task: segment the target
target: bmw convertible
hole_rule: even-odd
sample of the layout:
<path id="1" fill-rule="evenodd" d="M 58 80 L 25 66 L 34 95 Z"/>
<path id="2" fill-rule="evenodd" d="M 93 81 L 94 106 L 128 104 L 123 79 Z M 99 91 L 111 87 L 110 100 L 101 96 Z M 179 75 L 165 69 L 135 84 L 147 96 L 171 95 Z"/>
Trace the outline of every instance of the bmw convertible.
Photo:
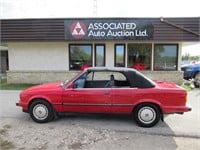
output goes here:
<path id="1" fill-rule="evenodd" d="M 51 121 L 61 114 L 70 112 L 77 113 L 93 113 L 126 114 L 132 115 L 135 121 L 139 126 L 146 127 L 151 127 L 157 124 L 161 119 L 162 121 L 165 114 L 172 114 L 176 113 L 181 114 L 185 112 L 191 111 L 191 108 L 186 105 L 187 101 L 187 92 L 182 88 L 174 83 L 161 81 L 153 81 L 146 77 L 135 69 L 121 68 L 107 68 L 96 67 L 85 69 L 69 81 L 62 82 L 50 83 L 34 86 L 25 90 L 20 93 L 20 101 L 15 105 L 22 107 L 23 112 L 27 112 L 34 121 L 40 123 L 45 123 Z"/>

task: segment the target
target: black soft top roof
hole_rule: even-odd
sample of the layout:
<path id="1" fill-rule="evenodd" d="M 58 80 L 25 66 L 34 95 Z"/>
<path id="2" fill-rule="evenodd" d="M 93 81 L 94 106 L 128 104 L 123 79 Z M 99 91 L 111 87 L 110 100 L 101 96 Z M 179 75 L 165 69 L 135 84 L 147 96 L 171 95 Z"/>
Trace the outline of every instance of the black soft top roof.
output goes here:
<path id="1" fill-rule="evenodd" d="M 110 68 L 106 67 L 91 67 L 84 70 L 89 72 L 92 71 L 107 71 L 120 72 L 124 74 L 127 78 L 129 82 L 131 87 L 142 88 L 150 88 L 155 87 L 155 83 L 151 80 L 145 76 L 141 73 L 134 69 L 130 68 L 114 67 Z"/>
<path id="2" fill-rule="evenodd" d="M 90 68 L 86 68 L 86 70 L 91 71 L 112 71 L 123 72 L 121 71 L 125 72 L 130 71 L 135 71 L 133 72 L 137 71 L 135 69 L 120 67 L 110 67 L 112 68 L 106 67 L 88 67 Z"/>

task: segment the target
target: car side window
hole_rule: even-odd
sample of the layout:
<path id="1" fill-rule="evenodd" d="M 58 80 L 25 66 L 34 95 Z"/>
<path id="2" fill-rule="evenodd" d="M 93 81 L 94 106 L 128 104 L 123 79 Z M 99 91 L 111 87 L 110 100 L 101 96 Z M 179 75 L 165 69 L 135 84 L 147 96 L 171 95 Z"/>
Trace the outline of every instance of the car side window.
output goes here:
<path id="1" fill-rule="evenodd" d="M 115 80 L 122 81 L 126 81 L 127 80 L 124 74 L 123 74 L 119 72 L 115 72 L 117 73 L 113 73 Z"/>
<path id="2" fill-rule="evenodd" d="M 106 81 L 110 80 L 110 74 L 112 73 L 108 72 L 96 72 L 95 71 L 93 80 L 96 81 Z"/>
<path id="3" fill-rule="evenodd" d="M 92 81 L 94 76 L 94 72 L 91 72 L 87 74 L 86 81 Z"/>
<path id="4" fill-rule="evenodd" d="M 128 81 L 126 76 L 122 73 L 120 72 L 104 71 L 98 71 L 94 72 L 91 72 L 87 75 L 85 83 L 85 88 L 105 88 L 120 87 L 118 88 L 123 87 L 129 87 L 130 85 Z"/>
<path id="5" fill-rule="evenodd" d="M 87 75 L 87 73 L 86 73 L 82 75 L 74 82 L 74 88 L 84 88 L 85 87 L 85 83 Z"/>
<path id="6" fill-rule="evenodd" d="M 85 84 L 85 88 L 105 88 L 106 84 L 110 81 L 110 72 L 104 71 L 94 71 L 96 72 L 92 72 L 88 73 Z"/>
<path id="7" fill-rule="evenodd" d="M 126 75 L 121 72 L 117 72 L 113 74 L 114 76 L 114 86 L 112 87 L 117 88 L 125 88 L 130 87 L 130 84 L 126 76 L 124 76 Z"/>

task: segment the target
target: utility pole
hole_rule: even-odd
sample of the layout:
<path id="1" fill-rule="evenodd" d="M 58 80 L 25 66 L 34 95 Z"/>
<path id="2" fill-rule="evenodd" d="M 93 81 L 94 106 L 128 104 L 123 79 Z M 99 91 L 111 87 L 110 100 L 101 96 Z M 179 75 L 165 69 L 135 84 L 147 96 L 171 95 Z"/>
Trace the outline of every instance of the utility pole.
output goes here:
<path id="1" fill-rule="evenodd" d="M 97 0 L 93 0 L 93 16 L 96 17 L 97 17 Z"/>

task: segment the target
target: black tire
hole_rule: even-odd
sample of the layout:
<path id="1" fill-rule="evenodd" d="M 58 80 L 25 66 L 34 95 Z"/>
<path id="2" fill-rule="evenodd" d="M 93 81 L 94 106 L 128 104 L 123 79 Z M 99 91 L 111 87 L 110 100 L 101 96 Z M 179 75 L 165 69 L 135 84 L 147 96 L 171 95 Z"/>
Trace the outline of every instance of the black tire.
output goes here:
<path id="1" fill-rule="evenodd" d="M 31 117 L 35 122 L 40 123 L 46 123 L 53 120 L 54 118 L 54 110 L 50 104 L 46 101 L 42 100 L 37 100 L 33 102 L 32 103 L 29 108 L 29 112 Z"/>
<path id="2" fill-rule="evenodd" d="M 200 72 L 196 73 L 196 74 L 194 78 L 194 84 L 195 88 L 199 88 L 200 86 Z"/>
<path id="3" fill-rule="evenodd" d="M 160 121 L 161 117 L 161 113 L 159 109 L 156 105 L 147 103 L 144 103 L 139 105 L 135 108 L 134 113 L 134 118 L 137 124 L 142 127 L 151 127 L 155 125 Z"/>

